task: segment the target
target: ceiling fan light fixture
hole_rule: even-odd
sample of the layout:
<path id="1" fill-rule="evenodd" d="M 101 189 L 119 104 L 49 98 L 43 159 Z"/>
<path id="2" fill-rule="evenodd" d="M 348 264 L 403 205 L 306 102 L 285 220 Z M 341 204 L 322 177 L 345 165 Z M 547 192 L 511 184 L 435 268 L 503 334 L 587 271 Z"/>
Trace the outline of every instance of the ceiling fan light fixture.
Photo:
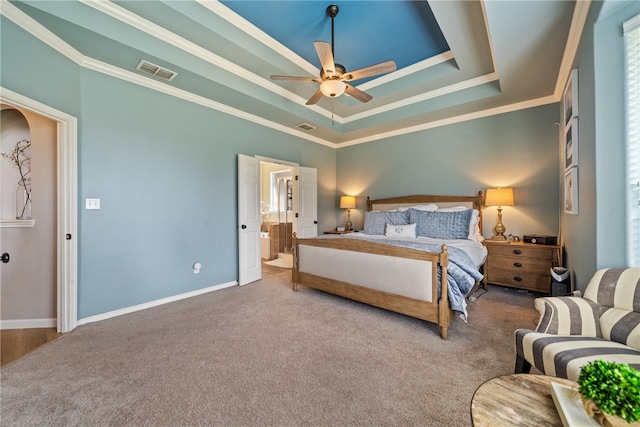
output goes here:
<path id="1" fill-rule="evenodd" d="M 346 88 L 346 83 L 340 80 L 324 80 L 320 85 L 320 89 L 322 93 L 326 96 L 331 98 L 338 97 L 344 93 Z"/>

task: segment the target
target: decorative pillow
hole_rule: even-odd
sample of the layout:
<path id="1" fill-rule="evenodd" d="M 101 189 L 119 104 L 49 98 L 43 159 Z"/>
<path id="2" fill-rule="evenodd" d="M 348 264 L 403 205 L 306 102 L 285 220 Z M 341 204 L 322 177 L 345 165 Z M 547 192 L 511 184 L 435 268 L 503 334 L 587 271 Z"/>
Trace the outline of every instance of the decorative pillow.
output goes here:
<path id="1" fill-rule="evenodd" d="M 403 225 L 409 223 L 409 212 L 399 212 L 383 211 L 375 212 L 371 211 L 365 213 L 364 233 L 368 234 L 377 235 L 385 235 L 385 228 L 387 223 L 395 225 Z"/>
<path id="2" fill-rule="evenodd" d="M 416 238 L 416 223 L 411 224 L 401 225 L 395 225 L 387 223 L 385 230 L 385 236 L 405 237 L 409 237 Z"/>
<path id="3" fill-rule="evenodd" d="M 472 213 L 472 209 L 468 209 L 459 211 L 447 212 L 438 211 L 432 212 L 409 209 L 409 223 L 417 223 L 416 234 L 420 237 L 428 237 L 444 239 L 468 239 L 469 236 L 470 224 Z"/>
<path id="4" fill-rule="evenodd" d="M 469 234 L 468 239 L 476 241 L 480 243 L 485 240 L 479 228 L 479 212 L 477 209 L 473 209 L 473 210 L 469 226 Z M 455 207 L 441 208 L 436 211 L 438 212 L 454 212 L 468 210 L 469 208 L 462 206 L 457 206 Z"/>

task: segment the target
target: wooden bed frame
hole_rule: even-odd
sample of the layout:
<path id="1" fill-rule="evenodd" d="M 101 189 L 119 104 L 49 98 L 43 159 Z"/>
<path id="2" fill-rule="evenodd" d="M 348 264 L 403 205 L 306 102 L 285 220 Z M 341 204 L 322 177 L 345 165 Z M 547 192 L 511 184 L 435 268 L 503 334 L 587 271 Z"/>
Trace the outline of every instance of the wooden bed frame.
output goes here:
<path id="1" fill-rule="evenodd" d="M 449 326 L 454 312 L 450 307 L 446 280 L 449 257 L 447 245 L 442 245 L 441 252 L 432 253 L 406 248 L 396 247 L 380 243 L 344 238 L 318 238 L 298 239 L 294 233 L 293 242 L 293 253 L 294 263 L 292 271 L 293 290 L 297 291 L 299 284 L 406 315 L 428 321 L 438 325 L 442 339 L 447 339 Z M 420 266 L 430 268 L 431 302 L 370 288 L 363 284 L 350 283 L 300 271 L 300 246 L 318 247 L 372 254 L 382 260 L 386 257 L 396 257 L 428 263 Z M 482 227 L 481 206 L 484 200 L 480 190 L 475 196 L 436 196 L 416 195 L 375 200 L 367 200 L 367 210 L 379 209 L 383 210 L 422 204 L 435 203 L 440 207 L 448 207 L 462 205 L 472 207 L 480 212 L 480 227 Z M 442 287 L 438 301 L 437 272 L 438 265 L 441 267 Z M 370 265 L 371 269 L 376 265 Z"/>

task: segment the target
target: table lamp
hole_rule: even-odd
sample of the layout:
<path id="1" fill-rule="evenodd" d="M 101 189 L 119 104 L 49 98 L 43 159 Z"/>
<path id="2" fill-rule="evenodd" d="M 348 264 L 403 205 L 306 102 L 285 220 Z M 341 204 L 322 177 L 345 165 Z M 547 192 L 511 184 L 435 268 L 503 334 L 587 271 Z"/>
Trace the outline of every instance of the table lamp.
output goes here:
<path id="1" fill-rule="evenodd" d="M 341 196 L 340 201 L 340 208 L 347 209 L 347 221 L 345 227 L 345 231 L 352 231 L 352 224 L 350 218 L 350 210 L 356 207 L 356 203 L 355 196 Z"/>
<path id="2" fill-rule="evenodd" d="M 506 229 L 502 223 L 502 206 L 514 206 L 513 188 L 505 188 L 499 187 L 497 188 L 493 188 L 487 189 L 485 201 L 485 206 L 497 206 L 498 218 L 498 222 L 495 228 L 495 234 L 491 240 L 494 241 L 501 241 L 506 242 L 508 241 L 504 234 Z"/>

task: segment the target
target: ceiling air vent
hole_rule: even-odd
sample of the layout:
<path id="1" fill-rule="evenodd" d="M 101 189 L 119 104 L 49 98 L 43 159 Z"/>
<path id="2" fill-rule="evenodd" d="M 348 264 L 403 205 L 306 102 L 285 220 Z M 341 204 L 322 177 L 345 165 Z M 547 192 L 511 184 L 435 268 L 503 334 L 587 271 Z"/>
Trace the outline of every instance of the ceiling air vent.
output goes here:
<path id="1" fill-rule="evenodd" d="M 157 77 L 165 80 L 170 81 L 177 75 L 177 73 L 162 67 L 156 65 L 151 63 L 144 60 L 141 60 L 137 66 L 136 69 L 153 75 Z"/>
<path id="2" fill-rule="evenodd" d="M 297 127 L 303 130 L 308 131 L 316 129 L 317 128 L 309 124 L 305 123 L 300 123 L 302 124 L 297 125 Z"/>

